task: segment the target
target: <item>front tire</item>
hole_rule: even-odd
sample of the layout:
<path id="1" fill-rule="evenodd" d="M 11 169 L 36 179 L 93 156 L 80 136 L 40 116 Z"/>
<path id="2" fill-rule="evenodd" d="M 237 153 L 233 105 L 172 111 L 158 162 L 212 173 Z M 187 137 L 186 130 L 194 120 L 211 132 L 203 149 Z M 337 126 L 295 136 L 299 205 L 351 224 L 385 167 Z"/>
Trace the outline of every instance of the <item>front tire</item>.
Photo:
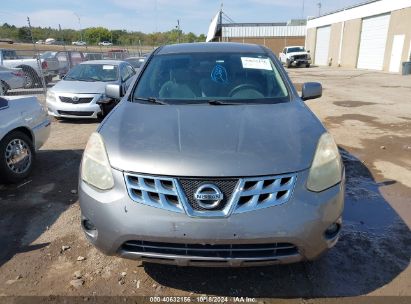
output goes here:
<path id="1" fill-rule="evenodd" d="M 310 64 L 306 64 L 306 68 L 310 68 Z"/>
<path id="2" fill-rule="evenodd" d="M 38 76 L 34 74 L 36 74 L 36 73 L 33 69 L 25 68 L 23 68 L 23 72 L 25 76 L 26 80 L 26 82 L 24 88 L 26 89 L 33 88 L 35 87 L 37 82 L 38 82 Z"/>
<path id="3" fill-rule="evenodd" d="M 23 180 L 29 176 L 33 168 L 35 156 L 35 151 L 32 140 L 27 135 L 20 131 L 13 131 L 5 136 L 0 142 L 0 181 L 8 183 L 17 183 Z"/>
<path id="4" fill-rule="evenodd" d="M 8 91 L 8 87 L 6 83 L 4 81 L 0 81 L 0 96 L 4 96 L 6 95 Z"/>

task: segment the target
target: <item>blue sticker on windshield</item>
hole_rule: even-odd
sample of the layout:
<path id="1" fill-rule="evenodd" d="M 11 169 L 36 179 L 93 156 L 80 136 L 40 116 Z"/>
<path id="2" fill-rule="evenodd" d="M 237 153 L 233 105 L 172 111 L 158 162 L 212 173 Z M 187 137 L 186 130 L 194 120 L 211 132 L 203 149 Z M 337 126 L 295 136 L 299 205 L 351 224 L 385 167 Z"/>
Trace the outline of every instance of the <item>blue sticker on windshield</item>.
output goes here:
<path id="1" fill-rule="evenodd" d="M 211 73 L 211 79 L 215 82 L 223 84 L 227 84 L 228 82 L 228 75 L 226 69 L 222 65 L 218 64 L 213 68 L 213 69 Z"/>

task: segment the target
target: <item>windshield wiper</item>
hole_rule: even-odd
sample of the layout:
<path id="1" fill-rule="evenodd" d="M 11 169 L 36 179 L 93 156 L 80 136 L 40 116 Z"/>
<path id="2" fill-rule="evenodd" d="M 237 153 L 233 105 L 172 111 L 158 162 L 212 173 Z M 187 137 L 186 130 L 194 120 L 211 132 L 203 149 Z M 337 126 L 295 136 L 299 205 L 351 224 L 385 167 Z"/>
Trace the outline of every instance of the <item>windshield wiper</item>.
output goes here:
<path id="1" fill-rule="evenodd" d="M 87 78 L 79 78 L 75 80 L 82 81 L 90 82 L 94 82 L 99 81 L 95 79 L 90 77 L 85 77 Z"/>
<path id="2" fill-rule="evenodd" d="M 239 105 L 243 103 L 235 103 L 226 101 L 218 100 L 210 100 L 207 102 L 211 105 Z"/>
<path id="3" fill-rule="evenodd" d="M 157 99 L 153 97 L 144 98 L 140 97 L 135 97 L 134 100 L 139 100 L 144 101 L 155 104 L 163 105 L 167 105 L 169 104 L 165 102 Z"/>

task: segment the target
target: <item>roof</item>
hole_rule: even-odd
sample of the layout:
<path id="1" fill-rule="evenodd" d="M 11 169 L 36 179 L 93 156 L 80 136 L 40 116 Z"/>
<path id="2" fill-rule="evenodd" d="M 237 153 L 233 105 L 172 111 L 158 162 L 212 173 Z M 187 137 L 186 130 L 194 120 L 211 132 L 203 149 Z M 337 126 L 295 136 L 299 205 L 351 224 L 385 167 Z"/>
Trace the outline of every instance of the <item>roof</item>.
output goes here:
<path id="1" fill-rule="evenodd" d="M 363 6 L 371 3 L 374 2 L 381 1 L 379 0 L 369 0 L 356 4 L 352 5 L 339 9 L 328 12 L 316 17 L 310 17 L 309 19 L 311 20 L 319 18 L 339 12 L 350 9 L 357 7 Z"/>
<path id="2" fill-rule="evenodd" d="M 168 45 L 162 47 L 157 54 L 159 55 L 168 54 L 189 53 L 212 52 L 236 52 L 259 53 L 264 53 L 265 51 L 261 46 L 254 44 L 233 43 L 229 42 L 212 42 L 208 43 L 202 42 L 204 43 L 188 43 Z"/>
<path id="3" fill-rule="evenodd" d="M 226 23 L 222 24 L 222 27 L 244 27 L 253 26 L 257 27 L 262 26 L 287 26 L 287 22 L 278 22 L 274 23 Z"/>
<path id="4" fill-rule="evenodd" d="M 125 61 L 119 60 L 89 60 L 91 61 L 87 61 L 80 63 L 83 64 L 101 64 L 118 65 Z"/>
<path id="5" fill-rule="evenodd" d="M 340 10 L 328 13 L 324 15 L 314 18 L 308 20 L 307 25 L 307 29 L 315 28 L 346 21 L 365 18 L 382 14 L 386 14 L 394 11 L 406 8 L 411 7 L 411 0 L 373 0 L 365 2 L 352 6 L 350 6 Z"/>

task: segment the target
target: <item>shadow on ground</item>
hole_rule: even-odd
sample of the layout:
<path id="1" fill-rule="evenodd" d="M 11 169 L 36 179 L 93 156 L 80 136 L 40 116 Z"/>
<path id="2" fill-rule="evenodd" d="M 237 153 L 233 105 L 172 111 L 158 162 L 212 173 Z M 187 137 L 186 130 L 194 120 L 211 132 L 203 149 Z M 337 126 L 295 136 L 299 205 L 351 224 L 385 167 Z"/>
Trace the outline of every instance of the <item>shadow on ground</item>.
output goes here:
<path id="1" fill-rule="evenodd" d="M 18 184 L 12 185 L 3 185 L 0 190 L 0 207 L 1 211 L 0 226 L 0 266 L 12 258 L 15 254 L 39 249 L 48 245 L 48 243 L 29 245 L 34 241 L 49 227 L 56 221 L 59 216 L 77 200 L 77 194 L 72 192 L 73 189 L 77 189 L 78 169 L 82 154 L 82 150 L 60 150 L 46 151 L 38 151 L 34 170 L 30 177 Z M 36 222 L 33 226 L 34 219 Z"/>
<path id="2" fill-rule="evenodd" d="M 396 182 L 390 180 L 379 184 L 374 180 L 369 170 L 362 162 L 346 151 L 341 149 L 346 171 L 346 201 L 345 210 L 343 215 L 344 223 L 340 240 L 334 248 L 317 261 L 287 265 L 281 265 L 269 267 L 232 269 L 210 268 L 182 268 L 144 263 L 145 272 L 159 283 L 167 287 L 204 294 L 227 296 L 272 297 L 311 297 L 356 296 L 369 293 L 387 284 L 397 277 L 409 264 L 411 256 L 411 233 L 408 227 L 380 193 L 380 188 Z"/>

